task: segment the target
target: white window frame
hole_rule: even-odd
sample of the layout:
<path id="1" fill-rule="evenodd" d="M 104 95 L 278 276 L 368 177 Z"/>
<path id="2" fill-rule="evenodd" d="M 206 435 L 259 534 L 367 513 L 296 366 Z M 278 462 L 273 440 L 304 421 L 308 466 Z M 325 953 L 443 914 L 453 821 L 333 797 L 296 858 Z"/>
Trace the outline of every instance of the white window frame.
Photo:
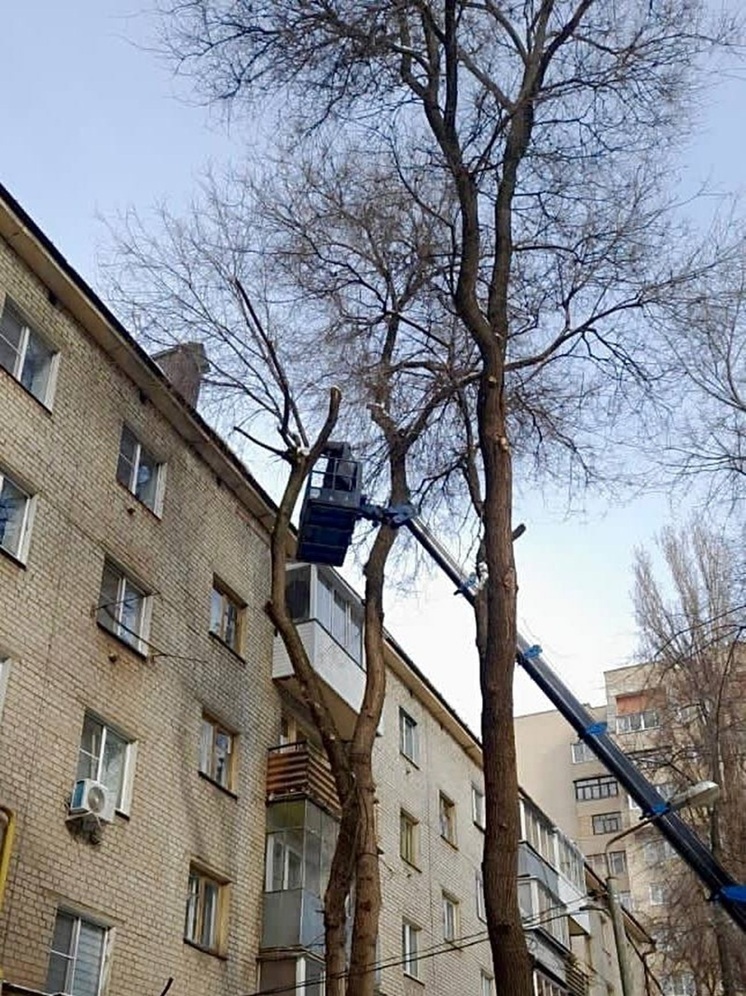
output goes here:
<path id="1" fill-rule="evenodd" d="M 656 709 L 647 709 L 639 712 L 628 713 L 617 716 L 616 725 L 617 734 L 621 734 L 640 732 L 657 728 L 659 725 L 659 717 Z"/>
<path id="2" fill-rule="evenodd" d="M 70 949 L 66 951 L 56 951 L 53 947 L 54 935 L 51 940 L 47 970 L 47 979 L 49 984 L 49 974 L 53 956 L 67 960 L 64 991 L 71 992 L 79 957 L 79 946 L 81 929 L 84 924 L 101 932 L 101 950 L 96 991 L 96 996 L 103 992 L 107 973 L 111 941 L 111 930 L 109 926 L 87 916 L 83 916 L 74 910 L 61 906 L 56 910 L 55 921 L 55 929 L 60 916 L 67 917 L 73 921 L 73 928 L 70 941 Z"/>
<path id="3" fill-rule="evenodd" d="M 298 890 L 303 887 L 305 872 L 305 840 L 300 844 L 300 848 L 293 846 L 288 842 L 292 839 L 293 831 L 298 832 L 300 828 L 287 828 L 280 830 L 273 830 L 267 833 L 266 844 L 265 875 L 265 893 L 274 893 Z M 280 840 L 281 850 L 280 888 L 276 888 L 274 884 L 275 872 L 275 842 Z M 290 872 L 291 866 L 290 857 L 292 856 L 297 860 L 298 876 L 297 882 L 291 880 Z"/>
<path id="4" fill-rule="evenodd" d="M 456 846 L 457 839 L 456 810 L 456 803 L 448 796 L 440 790 L 439 795 L 439 824 L 441 837 L 453 846 Z"/>
<path id="5" fill-rule="evenodd" d="M 28 322 L 23 314 L 10 299 L 6 296 L 0 315 L 0 336 L 5 340 L 16 355 L 16 359 L 12 369 L 0 365 L 0 369 L 4 369 L 29 393 L 46 408 L 51 409 L 56 383 L 59 351 L 54 349 L 46 338 L 42 335 Z M 34 338 L 48 355 L 43 391 L 39 394 L 23 383 L 23 375 L 28 353 L 29 342 Z M 3 334 L 2 319 L 8 310 L 22 327 L 21 334 L 18 347 L 12 346 Z"/>
<path id="6" fill-rule="evenodd" d="M 414 979 L 420 979 L 420 967 L 419 958 L 421 929 L 411 921 L 405 918 L 402 925 L 402 961 L 404 974 Z"/>
<path id="7" fill-rule="evenodd" d="M 152 599 L 148 592 L 114 561 L 106 557 L 104 564 L 97 613 L 97 621 L 100 626 L 143 656 L 148 654 L 148 640 Z M 129 628 L 122 620 L 124 605 L 135 596 L 139 601 L 137 628 Z M 107 571 L 111 577 L 116 579 L 117 587 L 114 603 L 103 603 L 104 581 Z"/>
<path id="8" fill-rule="evenodd" d="M 608 863 L 608 873 L 617 876 L 623 875 L 627 873 L 627 855 L 625 850 L 619 850 L 615 851 L 607 851 L 606 856 Z"/>
<path id="9" fill-rule="evenodd" d="M 622 815 L 620 811 L 612 811 L 605 813 L 592 814 L 591 823 L 593 835 L 603 835 L 618 832 L 622 829 Z M 604 829 L 596 829 L 596 820 L 607 820 L 612 817 L 615 817 L 615 825 Z"/>
<path id="10" fill-rule="evenodd" d="M 415 765 L 419 764 L 419 734 L 417 721 L 405 710 L 399 707 L 399 739 L 400 753 Z"/>
<path id="11" fill-rule="evenodd" d="M 92 756 L 88 751 L 84 751 L 82 742 L 86 722 L 90 721 L 98 725 L 101 729 L 101 744 L 95 772 L 85 776 L 106 784 L 103 778 L 103 771 L 107 737 L 113 736 L 124 743 L 124 758 L 120 780 L 120 784 L 116 788 L 115 810 L 128 816 L 131 806 L 132 789 L 136 751 L 136 743 L 124 734 L 117 728 L 112 726 L 95 713 L 90 711 L 86 712 L 79 742 L 78 757 L 78 774 L 83 756 Z M 109 791 L 114 791 L 113 786 L 107 785 Z"/>
<path id="12" fill-rule="evenodd" d="M 476 895 L 476 914 L 478 919 L 483 922 L 487 922 L 486 905 L 483 876 L 482 872 L 478 870 L 475 877 Z"/>
<path id="13" fill-rule="evenodd" d="M 459 937 L 459 910 L 460 904 L 458 900 L 448 892 L 442 891 L 442 914 L 443 936 L 444 940 L 451 943 L 455 943 Z"/>
<path id="14" fill-rule="evenodd" d="M 235 780 L 236 734 L 213 716 L 207 712 L 203 712 L 201 724 L 199 771 L 211 781 L 220 787 L 230 792 L 234 791 Z M 222 752 L 226 758 L 223 768 L 223 775 L 221 779 L 218 762 Z"/>
<path id="15" fill-rule="evenodd" d="M 228 881 L 203 868 L 199 863 L 191 862 L 189 869 L 184 929 L 184 940 L 208 952 L 221 954 L 224 943 L 224 920 Z M 214 903 L 211 909 L 206 908 L 207 888 L 214 890 Z M 210 922 L 206 924 L 205 915 L 210 912 Z"/>
<path id="16" fill-rule="evenodd" d="M 579 740 L 572 743 L 571 747 L 572 763 L 577 764 L 595 761 L 596 757 L 588 744 L 585 741 Z"/>
<path id="17" fill-rule="evenodd" d="M 418 845 L 419 821 L 405 810 L 400 809 L 400 856 L 410 867 L 418 868 Z M 405 847 L 405 842 L 408 842 L 409 847 Z"/>
<path id="18" fill-rule="evenodd" d="M 667 902 L 666 888 L 665 883 L 655 882 L 650 882 L 648 887 L 649 897 L 649 904 L 652 906 L 664 906 Z"/>
<path id="19" fill-rule="evenodd" d="M 485 794 L 482 788 L 472 783 L 472 819 L 474 823 L 479 829 L 484 830 L 486 822 L 485 805 Z"/>
<path id="20" fill-rule="evenodd" d="M 482 968 L 480 971 L 480 996 L 494 996 L 494 977 Z"/>
<path id="21" fill-rule="evenodd" d="M 696 984 L 693 974 L 689 972 L 677 972 L 663 977 L 662 986 L 665 996 L 695 996 L 696 992 Z"/>
<path id="22" fill-rule="evenodd" d="M 5 488 L 6 482 L 24 498 L 24 504 L 17 545 L 12 549 L 4 544 L 3 540 L 0 536 L 0 549 L 9 556 L 21 563 L 26 563 L 35 503 L 35 496 L 14 477 L 3 470 L 0 465 L 0 502 L 2 498 L 2 494 Z"/>
<path id="23" fill-rule="evenodd" d="M 165 474 L 165 464 L 157 459 L 152 451 L 144 447 L 136 433 L 125 423 L 122 428 L 119 445 L 116 476 L 119 483 L 124 487 L 140 502 L 157 516 L 161 517 Z M 153 464 L 153 474 L 155 478 L 152 501 L 146 500 L 139 491 L 138 482 L 141 467 L 144 460 Z M 124 441 L 128 435 L 134 445 L 134 456 L 132 460 L 125 456 L 129 471 L 127 475 L 121 474 Z"/>
<path id="24" fill-rule="evenodd" d="M 244 637 L 246 604 L 218 577 L 214 575 L 210 599 L 210 623 L 209 632 L 238 656 L 242 656 Z M 235 614 L 233 639 L 229 639 L 230 631 L 230 624 L 228 620 L 232 610 Z"/>

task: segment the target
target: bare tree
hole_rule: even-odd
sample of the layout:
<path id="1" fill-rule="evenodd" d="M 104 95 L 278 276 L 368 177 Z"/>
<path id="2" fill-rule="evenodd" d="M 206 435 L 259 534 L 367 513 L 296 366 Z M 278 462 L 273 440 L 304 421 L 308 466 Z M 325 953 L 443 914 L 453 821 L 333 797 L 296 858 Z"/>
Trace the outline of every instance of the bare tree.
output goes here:
<path id="1" fill-rule="evenodd" d="M 448 325 L 438 328 L 438 348 L 422 349 L 422 336 L 434 319 L 420 303 L 415 337 L 400 334 L 427 265 L 415 254 L 400 251 L 409 229 L 385 199 L 360 216 L 335 204 L 337 235 L 312 250 L 323 253 L 331 273 L 344 272 L 343 285 L 363 287 L 383 304 L 376 316 L 369 313 L 364 332 L 326 313 L 332 285 L 320 283 L 321 273 L 308 266 L 309 244 L 301 213 L 291 210 L 292 202 L 273 201 L 273 217 L 256 215 L 261 191 L 244 179 L 224 187 L 209 179 L 190 217 L 178 219 L 161 209 L 158 224 L 148 231 L 134 214 L 119 231 L 112 294 L 146 342 L 201 341 L 208 347 L 212 369 L 207 383 L 218 403 L 241 419 L 240 434 L 290 468 L 272 527 L 272 588 L 267 610 L 284 642 L 306 703 L 330 761 L 341 809 L 341 819 L 324 902 L 327 993 L 369 994 L 373 992 L 380 895 L 372 755 L 385 693 L 383 614 L 384 572 L 396 532 L 386 525 L 378 530 L 365 562 L 365 691 L 351 737 L 343 737 L 287 606 L 285 570 L 291 542 L 291 517 L 309 473 L 339 422 L 341 393 L 334 380 L 369 411 L 369 436 L 386 505 L 403 506 L 411 499 L 407 464 L 437 416 L 446 418 L 453 398 L 473 376 L 473 364 L 454 347 Z M 355 887 L 350 958 L 347 964 L 347 898 Z M 316 182 L 306 176 L 303 203 L 311 204 Z M 300 314 L 291 295 L 303 290 L 305 306 Z M 326 419 L 318 415 L 326 390 Z M 312 273 L 316 286 L 303 286 Z"/>
<path id="2" fill-rule="evenodd" d="M 746 688 L 746 601 L 737 549 L 699 523 L 682 531 L 665 530 L 658 541 L 666 576 L 656 577 L 651 556 L 643 551 L 636 552 L 634 600 L 644 659 L 650 663 L 649 686 L 658 690 L 656 700 L 659 728 L 650 734 L 656 751 L 651 760 L 656 778 L 676 790 L 706 778 L 720 784 L 721 795 L 698 826 L 715 856 L 738 877 L 746 873 L 743 845 L 746 835 L 746 712 L 743 705 Z M 741 992 L 746 969 L 742 938 L 713 903 L 708 905 L 694 876 L 670 862 L 666 866 L 666 902 L 654 927 L 660 939 L 665 972 L 685 971 L 695 978 L 698 994 L 733 996 Z"/>
<path id="3" fill-rule="evenodd" d="M 723 38 L 737 38 L 733 24 L 708 24 L 705 4 L 692 0 L 596 2 L 589 0 L 529 0 L 519 3 L 407 0 L 263 0 L 181 0 L 163 5 L 166 42 L 182 70 L 193 73 L 211 98 L 233 104 L 282 95 L 282 123 L 299 148 L 334 146 L 341 130 L 361 158 L 392 154 L 397 167 L 390 179 L 405 190 L 411 203 L 440 221 L 434 253 L 441 266 L 432 278 L 442 304 L 460 325 L 478 359 L 474 390 L 461 393 L 469 441 L 466 482 L 482 529 L 480 555 L 489 578 L 475 609 L 483 706 L 482 726 L 487 813 L 484 879 L 490 938 L 498 992 L 530 996 L 531 972 L 517 905 L 517 791 L 512 724 L 512 681 L 516 644 L 516 575 L 512 549 L 513 449 L 523 430 L 543 454 L 545 441 L 558 443 L 573 467 L 589 474 L 599 415 L 608 415 L 641 378 L 650 343 L 646 317 L 710 261 L 697 251 L 684 252 L 670 224 L 665 205 L 666 155 L 686 129 L 691 96 L 701 72 L 701 57 Z"/>
<path id="4" fill-rule="evenodd" d="M 672 303 L 672 313 L 667 330 L 668 376 L 665 380 L 671 415 L 664 437 L 655 439 L 659 451 L 666 451 L 673 479 L 687 488 L 698 482 L 707 498 L 726 507 L 741 503 L 746 492 L 746 356 L 744 352 L 746 265 L 742 230 L 737 220 L 729 218 L 725 222 L 739 232 L 739 238 L 730 257 L 718 268 L 703 275 L 682 299 Z"/>

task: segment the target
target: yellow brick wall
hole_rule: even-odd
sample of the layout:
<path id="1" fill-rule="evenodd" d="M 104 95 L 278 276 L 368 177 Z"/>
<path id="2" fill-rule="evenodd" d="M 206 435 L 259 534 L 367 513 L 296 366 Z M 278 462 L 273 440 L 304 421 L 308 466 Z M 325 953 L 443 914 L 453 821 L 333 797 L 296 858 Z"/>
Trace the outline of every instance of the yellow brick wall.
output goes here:
<path id="1" fill-rule="evenodd" d="M 36 494 L 36 511 L 25 568 L 0 553 L 0 652 L 12 659 L 0 729 L 0 799 L 18 813 L 18 830 L 0 928 L 0 961 L 8 981 L 43 989 L 57 904 L 86 911 L 114 927 L 109 992 L 124 996 L 160 992 L 169 975 L 176 979 L 174 992 L 193 995 L 248 992 L 255 986 L 264 852 L 264 780 L 266 749 L 276 742 L 280 706 L 271 680 L 272 631 L 262 609 L 268 590 L 269 559 L 266 536 L 150 403 L 48 294 L 5 243 L 0 242 L 0 305 L 6 292 L 60 352 L 59 374 L 51 413 L 0 368 L 0 463 Z M 73 836 L 65 826 L 66 800 L 74 780 L 85 709 L 93 711 L 138 742 L 130 819 L 117 816 L 96 847 Z M 114 557 L 153 593 L 150 656 L 145 660 L 97 626 L 95 614 L 105 553 Z M 222 960 L 183 944 L 188 867 L 195 857 L 232 880 L 228 958 Z M 123 420 L 168 467 L 162 517 L 156 517 L 115 480 L 118 449 Z M 197 775 L 202 707 L 239 734 L 236 798 Z M 248 604 L 244 661 L 208 635 L 210 591 L 215 572 Z"/>

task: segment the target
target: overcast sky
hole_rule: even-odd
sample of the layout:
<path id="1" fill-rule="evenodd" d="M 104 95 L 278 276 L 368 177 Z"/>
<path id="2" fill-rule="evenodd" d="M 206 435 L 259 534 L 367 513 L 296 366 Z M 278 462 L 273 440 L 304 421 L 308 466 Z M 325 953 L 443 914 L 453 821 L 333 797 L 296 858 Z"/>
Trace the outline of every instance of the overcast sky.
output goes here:
<path id="1" fill-rule="evenodd" d="M 153 51 L 153 21 L 133 0 L 77 0 L 66 4 L 48 0 L 27 0 L 4 6 L 0 68 L 0 178 L 72 264 L 97 289 L 96 254 L 106 236 L 100 219 L 132 205 L 142 209 L 165 197 L 176 206 L 186 202 L 202 167 L 242 155 L 241 141 L 207 109 L 187 100 L 189 93 Z M 543 646 L 548 658 L 584 700 L 600 701 L 602 670 L 624 664 L 634 652 L 635 636 L 630 599 L 632 554 L 636 545 L 647 544 L 673 514 L 665 496 L 653 496 L 610 508 L 593 501 L 584 516 L 564 519 L 564 508 L 547 508 L 540 497 L 523 503 L 515 515 L 529 527 L 517 545 L 520 586 L 519 617 L 523 633 Z M 445 583 L 423 579 L 417 591 L 391 599 L 387 627 L 471 726 L 478 729 L 478 694 L 471 614 Z M 682 166 L 682 181 L 689 190 L 706 180 L 714 191 L 736 191 L 743 181 L 745 81 L 729 75 L 713 86 L 704 101 L 702 119 Z M 516 687 L 519 712 L 549 708 L 542 694 L 524 679 Z"/>

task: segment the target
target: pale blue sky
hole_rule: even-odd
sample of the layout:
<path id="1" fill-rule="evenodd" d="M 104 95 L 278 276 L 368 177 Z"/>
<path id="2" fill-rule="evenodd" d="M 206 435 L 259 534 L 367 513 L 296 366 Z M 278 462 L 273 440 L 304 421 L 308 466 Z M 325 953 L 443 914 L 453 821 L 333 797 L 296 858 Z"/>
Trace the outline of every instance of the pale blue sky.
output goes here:
<path id="1" fill-rule="evenodd" d="M 54 0 L 27 0 L 3 9 L 2 57 L 0 61 L 0 178 L 73 265 L 96 288 L 95 251 L 106 238 L 98 215 L 109 217 L 130 204 L 142 209 L 165 197 L 176 205 L 187 200 L 202 167 L 208 160 L 219 163 L 242 151 L 215 114 L 186 100 L 189 91 L 148 48 L 154 44 L 152 20 L 134 0 L 79 0 L 65 5 Z M 520 625 L 525 635 L 541 643 L 551 661 L 582 697 L 597 701 L 602 687 L 601 670 L 623 664 L 635 648 L 630 599 L 632 550 L 648 542 L 670 516 L 666 500 L 651 497 L 608 510 L 594 503 L 584 518 L 565 521 L 537 500 L 518 509 L 518 518 L 527 522 L 528 531 L 518 544 L 520 583 Z M 391 604 L 387 622 L 393 634 L 471 725 L 478 726 L 476 663 L 469 610 L 453 596 L 448 585 L 423 580 L 421 592 Z M 746 144 L 744 122 L 746 83 L 733 75 L 713 86 L 704 101 L 702 119 L 682 166 L 683 183 L 690 190 L 706 179 L 716 191 L 739 189 Z M 540 692 L 521 680 L 516 693 L 520 712 L 549 707 Z"/>

